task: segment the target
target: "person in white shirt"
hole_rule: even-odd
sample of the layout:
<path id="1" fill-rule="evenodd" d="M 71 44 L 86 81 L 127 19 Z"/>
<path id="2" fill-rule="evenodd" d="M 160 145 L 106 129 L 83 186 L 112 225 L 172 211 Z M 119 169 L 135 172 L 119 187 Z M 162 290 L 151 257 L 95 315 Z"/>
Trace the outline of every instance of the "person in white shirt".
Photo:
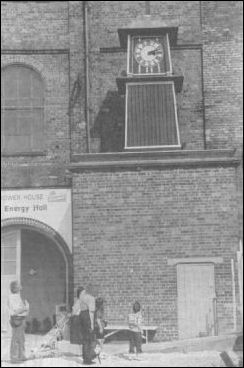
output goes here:
<path id="1" fill-rule="evenodd" d="M 16 363 L 21 362 L 26 360 L 25 353 L 25 319 L 28 314 L 29 310 L 29 305 L 27 301 L 23 301 L 20 294 L 21 289 L 21 285 L 16 281 L 12 281 L 10 284 L 10 292 L 8 303 L 9 312 L 10 318 L 10 322 L 12 329 L 12 335 L 10 349 L 10 356 L 11 362 Z"/>
<path id="2" fill-rule="evenodd" d="M 84 288 L 83 289 L 80 294 L 80 305 L 81 311 L 80 315 L 81 319 L 81 325 L 83 336 L 83 358 L 84 364 L 89 365 L 93 363 L 92 360 L 96 355 L 93 350 L 94 330 L 94 323 L 95 303 L 95 299 L 92 295 L 88 294 Z"/>
<path id="3" fill-rule="evenodd" d="M 76 300 L 75 301 L 72 309 L 72 313 L 70 319 L 70 343 L 76 345 L 80 346 L 80 355 L 82 355 L 83 334 L 82 331 L 81 320 L 80 316 L 81 310 L 80 295 L 83 290 L 84 289 L 79 287 L 77 290 Z"/>
<path id="4" fill-rule="evenodd" d="M 87 293 L 83 287 L 79 287 L 77 290 L 77 299 L 73 307 L 72 313 L 71 326 L 71 343 L 80 345 L 82 343 L 82 353 L 84 364 L 89 365 L 93 363 L 92 360 L 96 355 L 93 349 L 94 322 L 95 304 L 95 298 L 91 295 Z"/>
<path id="5" fill-rule="evenodd" d="M 136 301 L 133 306 L 133 313 L 128 315 L 128 320 L 130 331 L 130 338 L 129 353 L 134 353 L 136 347 L 136 353 L 142 353 L 142 316 L 140 303 Z"/>

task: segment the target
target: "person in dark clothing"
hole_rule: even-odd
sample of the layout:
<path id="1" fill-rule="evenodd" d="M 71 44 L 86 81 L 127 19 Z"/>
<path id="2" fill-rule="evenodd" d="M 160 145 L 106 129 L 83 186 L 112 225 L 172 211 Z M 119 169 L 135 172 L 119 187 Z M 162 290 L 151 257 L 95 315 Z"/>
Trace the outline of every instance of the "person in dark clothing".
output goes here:
<path id="1" fill-rule="evenodd" d="M 73 307 L 73 311 L 71 319 L 71 337 L 70 341 L 75 344 L 82 345 L 82 352 L 83 360 L 84 364 L 88 365 L 93 364 L 92 360 L 94 359 L 96 355 L 93 348 L 94 334 L 94 324 L 95 302 L 95 298 L 91 295 L 87 293 L 83 287 L 79 287 L 77 290 L 77 299 Z"/>
<path id="2" fill-rule="evenodd" d="M 88 294 L 84 288 L 83 289 L 80 294 L 80 305 L 81 311 L 80 315 L 81 321 L 81 326 L 83 337 L 83 358 L 84 364 L 88 365 L 93 364 L 92 360 L 96 357 L 96 353 L 94 351 L 94 345 L 93 343 L 95 339 L 94 332 L 94 323 L 95 303 L 95 299 L 92 295 Z"/>
<path id="3" fill-rule="evenodd" d="M 84 364 L 89 365 L 93 363 L 91 359 L 94 359 L 96 355 L 93 348 L 93 343 L 95 339 L 94 334 L 94 332 L 91 327 L 90 316 L 88 309 L 83 311 L 81 311 L 80 316 L 81 324 L 82 336 L 83 334 L 82 350 L 83 360 Z"/>
<path id="4" fill-rule="evenodd" d="M 103 353 L 104 333 L 104 328 L 105 328 L 107 324 L 105 320 L 104 319 L 104 299 L 100 297 L 96 299 L 95 322 L 94 327 L 94 329 L 96 341 L 96 351 L 99 358 L 99 360 L 102 353 Z"/>
<path id="5" fill-rule="evenodd" d="M 80 354 L 82 354 L 82 350 L 83 338 L 81 323 L 80 312 L 81 312 L 80 307 L 80 303 L 79 299 L 81 291 L 82 291 L 80 287 L 77 290 L 77 299 L 73 306 L 72 313 L 70 320 L 70 343 L 72 344 L 79 345 L 80 347 Z"/>
<path id="6" fill-rule="evenodd" d="M 104 302 L 103 298 L 100 297 L 96 299 L 95 319 L 95 325 L 94 329 L 96 337 L 99 340 L 103 339 L 104 335 L 104 329 L 106 326 L 106 322 L 104 319 Z"/>

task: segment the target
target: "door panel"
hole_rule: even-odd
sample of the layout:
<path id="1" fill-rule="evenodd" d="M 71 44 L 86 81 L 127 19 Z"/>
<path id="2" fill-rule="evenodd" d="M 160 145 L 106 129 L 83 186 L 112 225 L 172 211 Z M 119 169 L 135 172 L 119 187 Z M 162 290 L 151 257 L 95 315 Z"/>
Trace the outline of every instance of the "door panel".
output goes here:
<path id="1" fill-rule="evenodd" d="M 179 338 L 190 338 L 202 336 L 213 335 L 214 331 L 213 300 L 215 297 L 214 268 L 214 264 L 179 264 L 177 267 L 177 278 L 178 300 L 178 316 Z"/>
<path id="2" fill-rule="evenodd" d="M 1 232 L 1 331 L 5 332 L 9 332 L 10 328 L 9 321 L 9 316 L 7 303 L 9 294 L 9 288 L 11 281 L 20 280 L 20 229 L 6 229 Z"/>

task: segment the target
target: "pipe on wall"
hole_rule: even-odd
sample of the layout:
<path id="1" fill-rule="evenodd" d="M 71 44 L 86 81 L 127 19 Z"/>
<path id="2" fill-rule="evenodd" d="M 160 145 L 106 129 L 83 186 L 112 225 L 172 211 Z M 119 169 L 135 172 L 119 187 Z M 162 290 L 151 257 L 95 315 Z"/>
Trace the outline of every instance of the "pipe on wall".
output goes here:
<path id="1" fill-rule="evenodd" d="M 237 306 L 236 299 L 236 289 L 235 278 L 235 274 L 234 259 L 231 259 L 231 264 L 232 282 L 232 297 L 233 315 L 233 324 L 234 328 L 233 329 L 235 333 L 237 330 L 237 314 L 236 310 Z"/>
<path id="2" fill-rule="evenodd" d="M 206 120 L 205 101 L 205 97 L 204 78 L 204 43 L 202 38 L 201 57 L 201 75 L 202 93 L 202 100 L 203 118 L 203 143 L 204 149 L 207 149 L 206 127 Z M 203 7 L 202 1 L 199 1 L 200 9 L 200 23 L 202 36 L 203 38 L 203 12 L 202 5 Z"/>
<path id="3" fill-rule="evenodd" d="M 240 311 L 242 322 L 243 324 L 243 246 L 241 238 L 238 252 L 237 251 L 237 256 L 238 274 L 238 281 L 239 291 Z"/>
<path id="4" fill-rule="evenodd" d="M 90 153 L 90 113 L 89 108 L 90 110 L 89 99 L 89 68 L 89 37 L 88 16 L 88 1 L 83 1 L 83 11 L 84 33 L 84 41 L 85 63 L 85 112 L 86 130 L 87 152 L 88 153 Z"/>

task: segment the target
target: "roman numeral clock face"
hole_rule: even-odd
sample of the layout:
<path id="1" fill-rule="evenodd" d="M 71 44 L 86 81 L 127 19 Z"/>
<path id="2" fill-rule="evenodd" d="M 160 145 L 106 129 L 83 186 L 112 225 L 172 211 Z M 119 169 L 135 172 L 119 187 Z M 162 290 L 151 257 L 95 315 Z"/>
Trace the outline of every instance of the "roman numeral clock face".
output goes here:
<path id="1" fill-rule="evenodd" d="M 160 73 L 162 68 L 162 62 L 164 54 L 163 51 L 163 46 L 158 38 L 146 38 L 142 39 L 138 38 L 140 39 L 135 40 L 134 47 L 134 58 L 137 64 L 137 73 L 143 73 L 141 74 L 150 73 Z M 136 73 L 136 66 L 135 71 Z"/>

